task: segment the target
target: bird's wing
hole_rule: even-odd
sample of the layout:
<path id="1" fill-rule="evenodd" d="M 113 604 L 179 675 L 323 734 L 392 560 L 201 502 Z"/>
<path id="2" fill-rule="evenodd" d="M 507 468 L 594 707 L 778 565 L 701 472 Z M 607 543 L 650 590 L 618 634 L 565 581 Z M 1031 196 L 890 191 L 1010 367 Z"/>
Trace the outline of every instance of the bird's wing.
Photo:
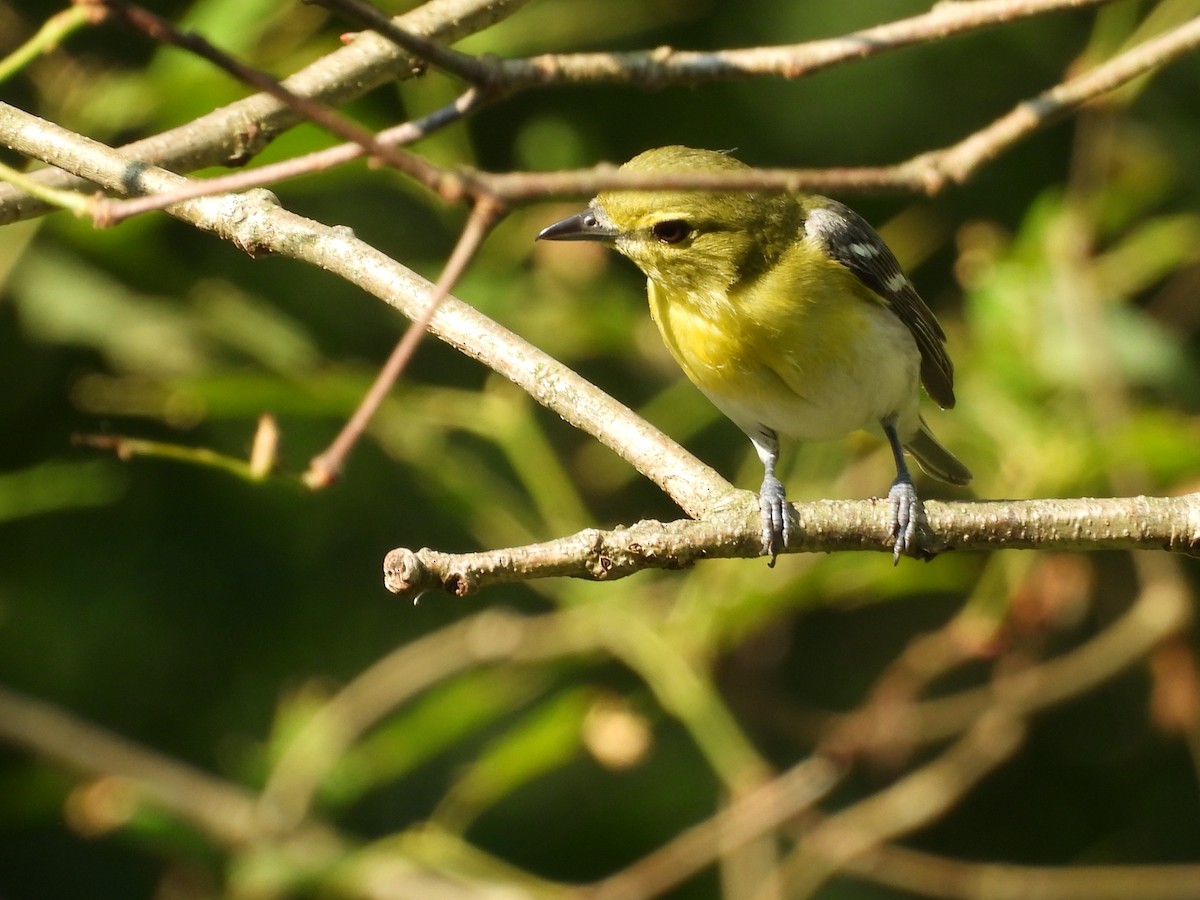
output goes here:
<path id="1" fill-rule="evenodd" d="M 953 365 L 944 347 L 945 333 L 900 266 L 894 255 L 866 220 L 845 205 L 831 200 L 823 200 L 821 205 L 809 211 L 805 221 L 806 234 L 811 239 L 817 241 L 828 255 L 846 268 L 867 287 L 881 298 L 912 333 L 921 355 L 921 380 L 930 397 L 943 408 L 951 408 L 955 402 L 953 390 Z"/>

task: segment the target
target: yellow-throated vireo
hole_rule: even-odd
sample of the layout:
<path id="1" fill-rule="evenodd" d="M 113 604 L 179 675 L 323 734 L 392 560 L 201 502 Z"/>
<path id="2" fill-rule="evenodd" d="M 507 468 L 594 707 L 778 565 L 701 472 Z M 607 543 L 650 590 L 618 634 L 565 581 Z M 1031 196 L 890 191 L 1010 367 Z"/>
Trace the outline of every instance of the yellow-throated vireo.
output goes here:
<path id="1" fill-rule="evenodd" d="M 919 385 L 944 409 L 954 406 L 953 367 L 945 349 L 945 334 L 885 243 L 864 219 L 839 202 L 821 196 L 669 190 L 615 190 L 600 193 L 585 211 L 544 228 L 538 239 L 602 241 L 632 260 L 647 277 L 650 312 L 667 347 L 690 380 L 750 438 L 766 470 L 760 492 L 764 552 L 772 559 L 788 545 L 791 525 L 784 487 L 775 474 L 780 435 L 806 441 L 838 438 L 859 429 L 882 432 L 893 452 L 897 474 L 888 495 L 896 562 L 902 553 L 918 551 L 918 526 L 924 514 L 904 458 L 906 449 L 929 475 L 953 484 L 968 484 L 972 473 L 933 437 L 919 412 Z M 750 168 L 726 153 L 670 146 L 646 151 L 621 166 L 624 172 L 740 172 Z"/>

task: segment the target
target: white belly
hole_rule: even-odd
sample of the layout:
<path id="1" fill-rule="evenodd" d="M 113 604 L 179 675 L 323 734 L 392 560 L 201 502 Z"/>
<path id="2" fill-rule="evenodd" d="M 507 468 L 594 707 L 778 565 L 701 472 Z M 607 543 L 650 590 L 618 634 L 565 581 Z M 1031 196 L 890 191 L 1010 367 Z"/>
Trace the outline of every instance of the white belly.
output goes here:
<path id="1" fill-rule="evenodd" d="M 919 427 L 918 407 L 920 354 L 907 327 L 889 311 L 880 307 L 868 309 L 863 317 L 865 332 L 838 356 L 838 363 L 827 367 L 816 378 L 810 368 L 764 363 L 763 382 L 765 389 L 748 396 L 733 397 L 701 387 L 718 408 L 752 437 L 763 424 L 785 437 L 803 441 L 838 439 L 859 429 L 879 433 L 879 421 L 894 416 L 901 439 L 916 433 Z M 794 348 L 798 355 L 804 348 Z M 805 369 L 803 380 L 798 376 Z"/>

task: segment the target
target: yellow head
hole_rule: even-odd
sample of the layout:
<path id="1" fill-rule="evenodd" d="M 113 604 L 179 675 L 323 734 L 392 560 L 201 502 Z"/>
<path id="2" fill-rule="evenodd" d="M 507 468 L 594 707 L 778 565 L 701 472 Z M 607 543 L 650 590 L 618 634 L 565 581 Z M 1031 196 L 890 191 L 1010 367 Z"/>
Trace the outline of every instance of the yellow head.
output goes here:
<path id="1" fill-rule="evenodd" d="M 773 264 L 795 238 L 802 223 L 802 211 L 794 199 L 750 193 L 712 193 L 676 190 L 638 191 L 606 191 L 596 197 L 585 212 L 552 225 L 539 234 L 539 239 L 607 241 L 631 260 L 653 281 L 673 290 L 709 292 L 724 291 L 744 277 L 754 277 Z M 676 172 L 746 172 L 750 167 L 725 153 L 669 145 L 644 152 L 623 165 L 620 171 L 653 174 Z"/>

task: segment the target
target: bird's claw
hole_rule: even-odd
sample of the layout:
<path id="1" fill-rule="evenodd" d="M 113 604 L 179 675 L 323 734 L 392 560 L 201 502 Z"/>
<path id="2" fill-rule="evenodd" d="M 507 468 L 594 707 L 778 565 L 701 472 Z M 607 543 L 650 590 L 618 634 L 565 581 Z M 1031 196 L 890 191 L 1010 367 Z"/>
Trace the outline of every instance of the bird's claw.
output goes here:
<path id="1" fill-rule="evenodd" d="M 891 535 L 894 539 L 893 554 L 893 564 L 897 565 L 901 556 L 916 549 L 919 544 L 919 528 L 924 516 L 923 506 L 911 481 L 898 479 L 892 486 L 888 495 L 892 527 Z"/>
<path id="2" fill-rule="evenodd" d="M 768 477 L 764 481 L 759 494 L 762 526 L 763 552 L 769 556 L 769 567 L 773 567 L 779 552 L 785 550 L 790 540 L 791 529 L 785 490 L 778 478 Z"/>

